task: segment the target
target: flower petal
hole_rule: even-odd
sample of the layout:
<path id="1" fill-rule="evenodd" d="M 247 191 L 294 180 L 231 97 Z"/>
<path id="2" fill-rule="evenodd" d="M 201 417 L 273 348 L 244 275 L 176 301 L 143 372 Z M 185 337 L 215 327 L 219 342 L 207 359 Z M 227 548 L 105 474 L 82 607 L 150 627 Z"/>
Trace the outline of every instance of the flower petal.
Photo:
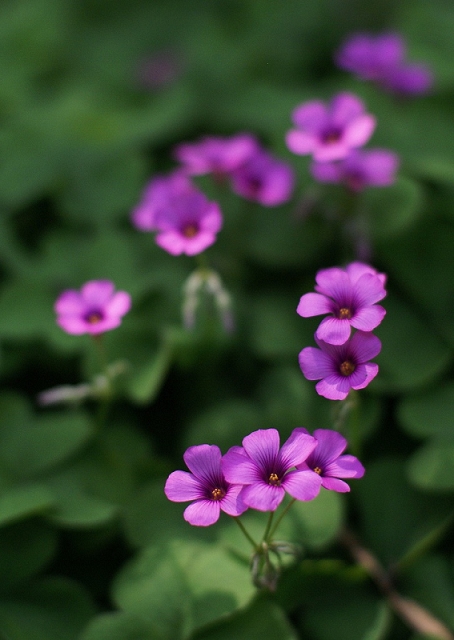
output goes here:
<path id="1" fill-rule="evenodd" d="M 351 386 L 349 381 L 349 377 L 345 377 L 339 374 L 333 374 L 325 378 L 318 382 L 315 388 L 318 394 L 328 399 L 335 400 L 342 400 L 346 398 L 350 390 Z"/>
<path id="2" fill-rule="evenodd" d="M 220 513 L 220 501 L 199 500 L 189 505 L 185 510 L 183 515 L 185 520 L 194 526 L 209 526 L 215 523 L 219 519 Z"/>
<path id="3" fill-rule="evenodd" d="M 101 308 L 110 299 L 114 291 L 114 283 L 108 280 L 87 281 L 81 288 L 81 294 L 83 298 L 88 304 L 92 304 Z"/>
<path id="4" fill-rule="evenodd" d="M 310 455 L 317 445 L 316 439 L 312 436 L 303 432 L 298 428 L 293 430 L 290 436 L 280 449 L 279 457 L 283 465 L 286 470 L 296 466 L 304 461 Z"/>
<path id="5" fill-rule="evenodd" d="M 372 135 L 376 125 L 376 121 L 375 117 L 369 114 L 365 114 L 355 119 L 351 124 L 350 124 L 345 127 L 343 139 L 345 144 L 349 147 L 359 147 L 367 143 Z"/>
<path id="6" fill-rule="evenodd" d="M 336 373 L 336 368 L 332 358 L 329 354 L 315 347 L 305 347 L 299 354 L 298 358 L 300 367 L 305 377 L 309 380 L 318 380 Z"/>
<path id="7" fill-rule="evenodd" d="M 263 430 L 256 430 L 244 438 L 242 442 L 244 448 L 246 452 L 256 463 L 261 469 L 265 469 L 276 460 L 279 452 L 280 442 L 279 432 L 275 429 L 267 429 Z"/>
<path id="8" fill-rule="evenodd" d="M 297 309 L 298 314 L 303 317 L 310 317 L 322 314 L 333 312 L 333 303 L 329 298 L 322 294 L 316 293 L 307 293 L 301 297 Z"/>
<path id="9" fill-rule="evenodd" d="M 121 291 L 117 291 L 106 304 L 104 309 L 107 316 L 113 316 L 120 317 L 126 314 L 130 310 L 131 306 L 131 296 L 127 292 Z"/>
<path id="10" fill-rule="evenodd" d="M 333 461 L 324 471 L 324 476 L 328 476 L 342 478 L 360 478 L 364 475 L 365 471 L 364 467 L 360 461 L 355 456 L 346 454 Z"/>
<path id="11" fill-rule="evenodd" d="M 316 429 L 313 434 L 318 443 L 313 455 L 325 473 L 325 469 L 328 464 L 338 458 L 347 447 L 347 442 L 346 438 L 336 431 L 331 429 Z"/>
<path id="12" fill-rule="evenodd" d="M 248 507 L 244 502 L 242 497 L 242 493 L 243 485 L 230 485 L 228 490 L 226 494 L 223 499 L 219 501 L 222 510 L 229 515 L 234 516 L 238 516 L 242 514 Z"/>
<path id="13" fill-rule="evenodd" d="M 371 333 L 367 332 L 357 331 L 352 337 L 349 343 L 349 350 L 351 355 L 355 362 L 360 363 L 364 363 L 377 356 L 381 349 L 381 342 L 378 337 Z"/>
<path id="14" fill-rule="evenodd" d="M 386 310 L 380 305 L 373 305 L 373 306 L 362 308 L 354 315 L 350 321 L 350 324 L 355 328 L 365 332 L 369 332 L 376 328 L 379 325 L 386 314 Z"/>
<path id="15" fill-rule="evenodd" d="M 236 447 L 233 447 L 222 457 L 221 464 L 222 471 L 227 482 L 234 484 L 251 484 L 261 480 L 260 470 L 256 462 L 250 459 L 245 452 L 244 454 L 236 452 Z"/>
<path id="16" fill-rule="evenodd" d="M 221 477 L 221 450 L 215 445 L 202 444 L 189 447 L 184 454 L 183 458 L 186 464 L 195 477 L 205 483 L 216 485 Z"/>
<path id="17" fill-rule="evenodd" d="M 285 497 L 285 489 L 281 486 L 275 486 L 267 484 L 264 482 L 258 482 L 251 485 L 244 487 L 242 491 L 242 498 L 246 504 L 250 507 L 260 511 L 275 511 Z"/>
<path id="18" fill-rule="evenodd" d="M 303 501 L 308 501 L 313 499 L 319 494 L 321 483 L 321 478 L 318 474 L 311 470 L 299 470 L 290 472 L 283 478 L 282 485 L 287 492 L 295 499 Z"/>
<path id="19" fill-rule="evenodd" d="M 323 101 L 319 100 L 311 100 L 300 105 L 293 110 L 292 115 L 292 121 L 296 127 L 303 129 L 307 129 L 310 131 L 317 131 L 325 122 L 327 115 L 327 108 Z"/>
<path id="20" fill-rule="evenodd" d="M 368 362 L 370 363 L 366 363 L 358 365 L 354 372 L 349 376 L 349 379 L 351 387 L 356 390 L 365 388 L 376 376 L 378 374 L 379 368 L 377 364 Z"/>
<path id="21" fill-rule="evenodd" d="M 194 500 L 197 500 L 204 497 L 203 485 L 200 482 L 194 475 L 185 471 L 174 471 L 169 476 L 165 484 L 164 492 L 168 499 L 174 502 L 182 502 Z"/>
<path id="22" fill-rule="evenodd" d="M 322 485 L 325 489 L 332 490 L 343 493 L 350 491 L 350 487 L 347 483 L 337 478 L 327 477 L 323 477 L 321 480 Z"/>
<path id="23" fill-rule="evenodd" d="M 286 143 L 289 150 L 296 154 L 303 155 L 310 154 L 314 150 L 316 143 L 313 135 L 299 130 L 293 129 L 288 131 L 285 137 Z"/>
<path id="24" fill-rule="evenodd" d="M 351 330 L 350 321 L 347 319 L 342 319 L 330 317 L 323 319 L 316 331 L 316 337 L 320 340 L 332 345 L 342 345 L 346 343 L 350 336 Z"/>

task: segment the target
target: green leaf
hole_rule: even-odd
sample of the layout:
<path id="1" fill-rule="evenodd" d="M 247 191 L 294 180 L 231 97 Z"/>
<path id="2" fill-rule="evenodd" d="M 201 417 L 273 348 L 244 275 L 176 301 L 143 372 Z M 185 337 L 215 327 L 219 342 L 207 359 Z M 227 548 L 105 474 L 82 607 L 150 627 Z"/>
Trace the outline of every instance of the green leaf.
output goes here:
<path id="1" fill-rule="evenodd" d="M 410 458 L 408 462 L 408 472 L 409 478 L 415 486 L 426 490 L 445 491 L 454 491 L 454 439 L 452 436 L 449 440 L 436 438 L 417 450 Z"/>
<path id="2" fill-rule="evenodd" d="M 454 382 L 449 382 L 422 394 L 406 396 L 400 403 L 398 409 L 398 419 L 407 432 L 411 435 L 418 437 L 424 437 L 433 436 L 449 438 L 452 434 L 452 417 L 454 414 Z"/>
<path id="3" fill-rule="evenodd" d="M 7 597 L 0 598 L 0 633 L 10 640 L 77 640 L 80 632 L 94 613 L 94 608 L 88 593 L 76 583 L 64 578 L 46 578 L 38 581 L 31 583 Z"/>
<path id="4" fill-rule="evenodd" d="M 188 637 L 194 630 L 225 616 L 248 603 L 255 592 L 247 568 L 243 566 L 219 544 L 197 543 L 188 541 L 176 540 L 163 545 L 155 545 L 146 549 L 143 553 L 126 566 L 117 578 L 114 587 L 114 599 L 118 606 L 126 611 L 150 621 L 154 630 L 175 640 Z"/>
<path id="5" fill-rule="evenodd" d="M 0 527 L 31 516 L 48 512 L 51 508 L 55 506 L 55 498 L 53 494 L 47 487 L 42 484 L 35 483 L 11 488 L 0 493 Z"/>
<path id="6" fill-rule="evenodd" d="M 169 636 L 157 635 L 152 629 L 147 621 L 128 613 L 122 612 L 117 613 L 110 613 L 101 615 L 94 618 L 83 632 L 79 640 L 172 640 Z"/>
<path id="7" fill-rule="evenodd" d="M 144 366 L 135 369 L 127 385 L 128 394 L 134 402 L 139 404 L 152 403 L 159 391 L 171 366 L 173 353 L 170 344 L 164 342 L 153 355 Z"/>

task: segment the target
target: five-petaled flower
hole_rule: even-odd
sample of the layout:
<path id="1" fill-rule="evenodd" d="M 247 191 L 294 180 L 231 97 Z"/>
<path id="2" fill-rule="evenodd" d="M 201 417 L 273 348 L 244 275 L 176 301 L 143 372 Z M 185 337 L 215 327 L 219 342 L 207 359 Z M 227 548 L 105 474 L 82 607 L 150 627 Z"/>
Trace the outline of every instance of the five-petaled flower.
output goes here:
<path id="1" fill-rule="evenodd" d="M 168 176 L 159 176 L 152 180 L 145 190 L 141 201 L 132 214 L 132 221 L 135 226 L 144 231 L 153 231 L 157 232 L 155 240 L 158 245 L 172 255 L 179 255 L 183 253 L 189 255 L 195 255 L 203 251 L 214 243 L 223 223 L 221 211 L 217 203 L 208 201 L 205 195 L 193 185 L 189 178 L 179 170 Z"/>
<path id="2" fill-rule="evenodd" d="M 316 293 L 307 293 L 302 296 L 297 307 L 297 313 L 303 317 L 309 317 L 324 314 L 330 314 L 320 324 L 315 334 L 317 339 L 333 345 L 340 345 L 346 342 L 350 336 L 352 327 L 365 332 L 370 332 L 380 324 L 386 312 L 382 306 L 374 304 L 386 296 L 384 285 L 386 279 L 384 274 L 380 274 L 370 266 L 360 262 L 352 262 L 343 269 L 337 267 L 320 270 L 316 276 Z"/>
<path id="3" fill-rule="evenodd" d="M 381 351 L 381 341 L 372 333 L 357 331 L 348 341 L 340 345 L 332 345 L 315 338 L 319 348 L 313 347 L 306 347 L 299 353 L 299 363 L 304 376 L 310 380 L 319 380 L 315 388 L 318 394 L 328 399 L 335 400 L 342 400 L 346 398 L 351 389 L 364 389 L 378 373 L 378 364 L 369 361 Z"/>
<path id="4" fill-rule="evenodd" d="M 326 489 L 341 492 L 349 492 L 350 488 L 348 484 L 339 478 L 352 478 L 359 479 L 364 475 L 365 471 L 364 467 L 361 463 L 355 456 L 348 454 L 341 455 L 347 447 L 347 441 L 341 434 L 336 431 L 328 429 L 316 429 L 313 434 L 317 441 L 317 446 L 304 462 L 298 465 L 297 469 L 304 470 L 312 470 L 321 478 L 321 486 Z M 308 433 L 306 429 L 302 428 L 296 429 L 303 433 Z"/>
<path id="5" fill-rule="evenodd" d="M 313 162 L 310 167 L 311 175 L 320 182 L 344 184 L 351 192 L 359 192 L 370 186 L 378 187 L 391 185 L 395 182 L 396 174 L 399 164 L 399 158 L 394 152 L 382 149 L 357 149 L 351 151 L 349 155 L 336 162 Z"/>
<path id="6" fill-rule="evenodd" d="M 183 457 L 190 472 L 182 471 L 175 471 L 170 474 L 165 484 L 165 493 L 168 499 L 175 502 L 182 502 L 193 501 L 184 511 L 184 519 L 192 525 L 197 526 L 208 526 L 214 524 L 219 518 L 221 510 L 232 516 L 239 516 L 247 509 L 247 505 L 243 502 L 240 495 L 242 485 L 227 482 L 221 468 L 222 455 L 218 446 L 204 444 L 189 447 Z"/>
<path id="7" fill-rule="evenodd" d="M 233 191 L 244 198 L 257 202 L 265 206 L 276 206 L 284 203 L 290 199 L 294 185 L 294 173 L 289 164 L 276 158 L 267 151 L 257 148 L 256 152 L 234 170 L 231 175 Z"/>
<path id="8" fill-rule="evenodd" d="M 114 284 L 108 280 L 94 280 L 85 283 L 80 290 L 66 290 L 58 298 L 55 303 L 54 308 L 57 315 L 57 323 L 67 333 L 75 335 L 88 334 L 97 335 L 118 327 L 121 323 L 122 316 L 130 310 L 131 304 L 131 297 L 127 292 L 114 290 Z"/>
<path id="9" fill-rule="evenodd" d="M 277 429 L 256 430 L 242 440 L 243 447 L 232 447 L 224 456 L 221 463 L 226 480 L 245 485 L 240 495 L 246 505 L 260 511 L 275 511 L 283 499 L 286 492 L 295 499 L 303 501 L 313 500 L 320 491 L 320 479 L 310 470 L 298 470 L 294 468 L 305 461 L 317 444 L 316 439 L 307 434 L 295 430 L 280 449 L 280 437 Z"/>
<path id="10" fill-rule="evenodd" d="M 370 114 L 366 113 L 363 102 L 356 96 L 350 93 L 344 92 L 336 95 L 328 105 L 319 100 L 311 100 L 300 105 L 292 112 L 292 120 L 296 128 L 289 131 L 286 136 L 286 142 L 289 149 L 294 153 L 301 155 L 312 154 L 315 161 L 324 162 L 340 159 L 345 157 L 350 153 L 351 149 L 360 147 L 367 143 L 375 129 L 376 119 Z"/>
<path id="11" fill-rule="evenodd" d="M 375 35 L 364 33 L 357 33 L 350 36 L 335 55 L 335 61 L 340 68 L 358 75 L 361 79 L 375 81 L 388 91 L 409 95 L 425 94 L 431 87 L 433 83 L 433 74 L 427 66 L 419 63 L 416 64 L 405 62 L 406 50 L 404 39 L 398 33 L 386 33 Z"/>

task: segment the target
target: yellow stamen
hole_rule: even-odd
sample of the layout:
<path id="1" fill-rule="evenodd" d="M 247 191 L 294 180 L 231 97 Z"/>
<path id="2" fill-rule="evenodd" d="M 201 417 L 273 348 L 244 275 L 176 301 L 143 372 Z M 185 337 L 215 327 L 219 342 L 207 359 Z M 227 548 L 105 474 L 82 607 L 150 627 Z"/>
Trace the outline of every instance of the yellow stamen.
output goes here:
<path id="1" fill-rule="evenodd" d="M 343 307 L 339 309 L 338 316 L 341 319 L 350 319 L 352 316 L 352 314 L 350 309 L 346 307 Z"/>
<path id="2" fill-rule="evenodd" d="M 280 486 L 281 483 L 279 477 L 276 473 L 271 473 L 268 480 L 269 484 L 277 486 Z"/>
<path id="3" fill-rule="evenodd" d="M 342 375 L 347 376 L 351 375 L 353 373 L 355 369 L 355 365 L 351 362 L 347 360 L 340 364 L 340 371 Z"/>
<path id="4" fill-rule="evenodd" d="M 216 488 L 211 491 L 212 498 L 214 501 L 218 501 L 222 499 L 225 495 L 225 493 L 222 489 Z"/>

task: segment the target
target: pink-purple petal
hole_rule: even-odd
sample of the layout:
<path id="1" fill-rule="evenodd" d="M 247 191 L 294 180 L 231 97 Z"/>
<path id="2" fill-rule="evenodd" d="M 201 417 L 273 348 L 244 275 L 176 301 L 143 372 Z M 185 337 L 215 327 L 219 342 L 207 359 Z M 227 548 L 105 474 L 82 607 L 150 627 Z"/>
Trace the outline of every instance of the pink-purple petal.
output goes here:
<path id="1" fill-rule="evenodd" d="M 260 470 L 257 464 L 247 456 L 247 454 L 237 452 L 236 447 L 231 449 L 222 457 L 221 464 L 222 471 L 227 482 L 234 484 L 251 484 L 260 480 L 261 479 Z"/>
<path id="2" fill-rule="evenodd" d="M 263 482 L 258 482 L 244 487 L 241 494 L 245 504 L 252 508 L 262 511 L 272 511 L 276 510 L 283 500 L 285 496 L 285 489 L 281 486 L 270 485 Z"/>
<path id="3" fill-rule="evenodd" d="M 315 347 L 305 347 L 300 353 L 298 358 L 300 367 L 302 370 L 305 377 L 309 380 L 319 380 L 335 373 L 335 366 L 331 357 L 326 353 Z"/>
<path id="4" fill-rule="evenodd" d="M 342 400 L 346 398 L 351 388 L 351 385 L 348 377 L 345 377 L 339 374 L 333 374 L 326 377 L 316 384 L 315 388 L 318 394 L 328 399 L 335 400 Z"/>
<path id="5" fill-rule="evenodd" d="M 221 464 L 221 453 L 219 447 L 215 445 L 202 444 L 189 447 L 184 454 L 183 458 L 187 466 L 196 477 L 203 480 L 211 481 L 218 478 L 220 474 Z"/>
<path id="6" fill-rule="evenodd" d="M 297 309 L 297 313 L 303 317 L 310 317 L 333 312 L 333 302 L 323 294 L 311 292 L 303 295 L 300 299 Z"/>
<path id="7" fill-rule="evenodd" d="M 328 476 L 342 478 L 360 478 L 364 475 L 365 471 L 364 467 L 356 457 L 349 454 L 340 456 L 327 465 L 323 470 L 323 475 Z"/>
<path id="8" fill-rule="evenodd" d="M 356 96 L 347 92 L 343 92 L 336 95 L 331 102 L 331 112 L 333 120 L 337 125 L 345 125 L 352 121 L 356 122 L 358 118 L 364 113 L 364 103 Z"/>
<path id="9" fill-rule="evenodd" d="M 131 306 L 131 296 L 127 292 L 121 291 L 117 291 L 106 303 L 104 309 L 106 316 L 123 316 L 130 310 Z"/>
<path id="10" fill-rule="evenodd" d="M 333 317 L 328 317 L 323 319 L 316 331 L 316 337 L 320 340 L 333 345 L 342 345 L 349 339 L 351 331 L 350 322 L 348 319 L 341 319 Z"/>
<path id="11" fill-rule="evenodd" d="M 349 377 L 350 384 L 352 388 L 356 390 L 364 388 L 375 378 L 378 373 L 379 368 L 377 364 L 368 362 L 370 363 L 358 364 L 355 370 Z"/>
<path id="12" fill-rule="evenodd" d="M 345 127 L 344 134 L 344 142 L 349 148 L 354 147 L 360 147 L 368 142 L 374 131 L 376 124 L 376 120 L 374 116 L 365 113 L 364 115 L 360 116 L 353 122 Z"/>
<path id="13" fill-rule="evenodd" d="M 339 432 L 329 429 L 316 429 L 313 434 L 318 443 L 314 454 L 317 459 L 321 461 L 321 465 L 325 471 L 326 465 L 340 456 L 347 446 L 347 440 Z"/>
<path id="14" fill-rule="evenodd" d="M 189 505 L 184 511 L 183 515 L 185 520 L 194 526 L 209 526 L 215 523 L 219 519 L 220 513 L 220 501 L 198 500 Z"/>
<path id="15" fill-rule="evenodd" d="M 350 340 L 349 347 L 350 353 L 355 362 L 364 363 L 377 356 L 381 349 L 381 342 L 379 338 L 373 334 L 368 332 L 356 331 Z"/>
<path id="16" fill-rule="evenodd" d="M 288 131 L 285 138 L 288 149 L 294 153 L 300 155 L 305 155 L 313 152 L 316 142 L 313 134 L 298 130 L 294 129 L 289 131 Z"/>
<path id="17" fill-rule="evenodd" d="M 242 497 L 242 493 L 243 485 L 230 485 L 228 490 L 225 496 L 219 501 L 221 509 L 226 513 L 231 516 L 237 517 L 247 510 L 248 506 L 244 502 Z"/>
<path id="18" fill-rule="evenodd" d="M 294 429 L 288 440 L 283 445 L 280 451 L 279 457 L 286 470 L 296 466 L 305 460 L 310 455 L 317 445 L 317 441 L 313 436 L 304 433 L 297 429 Z"/>
<path id="19" fill-rule="evenodd" d="M 323 125 L 327 117 L 327 108 L 323 101 L 317 100 L 313 100 L 302 104 L 295 108 L 292 113 L 292 121 L 296 127 L 309 130 L 310 131 L 315 131 L 319 129 L 321 125 Z"/>
<path id="20" fill-rule="evenodd" d="M 386 291 L 381 280 L 377 275 L 370 273 L 365 273 L 352 284 L 353 297 L 357 306 L 368 306 L 377 302 L 384 298 L 386 295 Z"/>
<path id="21" fill-rule="evenodd" d="M 266 429 L 264 430 L 256 430 L 244 438 L 242 442 L 244 448 L 246 452 L 261 468 L 265 468 L 270 462 L 272 463 L 278 456 L 280 444 L 280 439 L 279 432 L 275 429 Z"/>
<path id="22" fill-rule="evenodd" d="M 342 493 L 350 492 L 350 486 L 345 482 L 337 478 L 329 477 L 322 477 L 321 482 L 322 486 L 326 489 L 331 490 Z"/>
<path id="23" fill-rule="evenodd" d="M 354 315 L 350 321 L 351 325 L 355 328 L 366 332 L 370 332 L 380 324 L 386 313 L 386 311 L 381 305 L 374 305 L 366 308 L 362 308 Z"/>
<path id="24" fill-rule="evenodd" d="M 84 284 L 81 288 L 81 293 L 82 297 L 86 303 L 101 306 L 107 303 L 114 291 L 114 284 L 108 280 L 98 280 L 94 281 L 90 281 Z"/>
<path id="25" fill-rule="evenodd" d="M 319 494 L 321 483 L 321 479 L 319 475 L 311 470 L 299 470 L 290 472 L 283 478 L 282 485 L 289 495 L 298 500 L 303 501 L 308 501 L 313 499 Z"/>
<path id="26" fill-rule="evenodd" d="M 165 484 L 164 492 L 168 499 L 174 502 L 183 502 L 195 500 L 202 498 L 204 496 L 203 487 L 198 479 L 191 473 L 184 471 L 174 471 L 169 476 Z"/>

